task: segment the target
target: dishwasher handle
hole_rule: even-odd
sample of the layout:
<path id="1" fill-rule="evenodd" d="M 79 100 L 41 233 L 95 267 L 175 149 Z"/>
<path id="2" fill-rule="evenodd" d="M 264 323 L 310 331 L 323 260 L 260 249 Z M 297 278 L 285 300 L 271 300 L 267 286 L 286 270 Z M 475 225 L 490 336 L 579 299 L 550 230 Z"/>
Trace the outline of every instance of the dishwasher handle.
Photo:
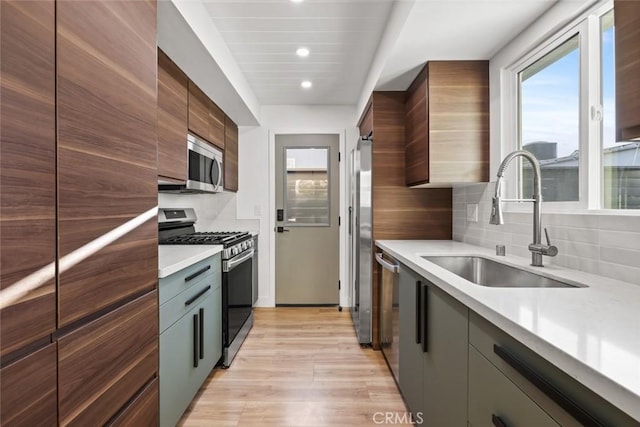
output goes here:
<path id="1" fill-rule="evenodd" d="M 387 270 L 395 274 L 399 273 L 399 265 L 397 264 L 391 263 L 384 259 L 382 254 L 383 253 L 379 252 L 375 254 L 375 256 L 377 263 Z"/>

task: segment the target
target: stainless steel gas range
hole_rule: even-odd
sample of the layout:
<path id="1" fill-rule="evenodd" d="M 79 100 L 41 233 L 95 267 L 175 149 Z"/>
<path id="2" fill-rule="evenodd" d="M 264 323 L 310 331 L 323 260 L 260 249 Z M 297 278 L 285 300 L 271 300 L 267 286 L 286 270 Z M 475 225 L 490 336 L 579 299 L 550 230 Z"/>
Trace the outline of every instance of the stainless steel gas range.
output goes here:
<path id="1" fill-rule="evenodd" d="M 247 232 L 195 232 L 195 225 L 197 219 L 194 210 L 189 208 L 179 209 L 159 208 L 159 245 L 223 245 L 222 260 L 222 285 L 223 357 L 222 363 L 223 367 L 229 367 L 232 361 L 253 325 L 252 299 L 252 259 L 254 252 L 252 235 Z"/>

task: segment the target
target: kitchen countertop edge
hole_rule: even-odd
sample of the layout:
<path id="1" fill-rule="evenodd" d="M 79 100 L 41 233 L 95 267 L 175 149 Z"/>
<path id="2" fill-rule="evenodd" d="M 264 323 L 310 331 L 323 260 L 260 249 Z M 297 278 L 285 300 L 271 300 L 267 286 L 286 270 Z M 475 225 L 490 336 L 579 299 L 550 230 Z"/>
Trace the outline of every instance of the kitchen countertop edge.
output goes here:
<path id="1" fill-rule="evenodd" d="M 420 257 L 432 255 L 477 255 L 506 262 L 527 269 L 528 259 L 513 256 L 497 257 L 490 249 L 453 241 L 397 240 L 376 240 L 375 245 L 433 283 L 444 291 L 554 365 L 636 420 L 640 422 L 640 393 L 630 390 L 593 364 L 559 345 L 546 339 L 500 308 L 500 304 L 492 304 L 490 292 L 506 294 L 508 288 L 490 288 L 473 284 L 458 276 Z M 589 288 L 602 292 L 602 287 L 608 285 L 618 289 L 623 289 L 633 295 L 640 294 L 640 287 L 616 280 L 555 266 L 548 266 L 545 271 L 547 275 L 561 279 L 583 282 L 591 280 L 586 289 L 574 289 L 570 292 L 585 291 L 589 295 Z M 577 298 L 573 303 L 572 312 L 579 312 L 581 299 Z M 540 297 L 542 291 L 548 294 L 554 290 L 547 289 L 535 289 L 536 297 Z M 585 318 L 592 316 L 588 306 L 583 304 Z M 640 352 L 636 351 L 634 355 L 640 361 Z M 632 335 L 633 325 L 626 325 Z M 523 291 L 519 288 L 521 292 L 530 293 L 531 289 Z M 632 305 L 632 299 L 627 302 Z"/>
<path id="2" fill-rule="evenodd" d="M 223 245 L 159 245 L 158 258 L 158 277 L 161 279 L 171 275 L 189 266 L 202 260 L 220 253 L 223 249 Z"/>

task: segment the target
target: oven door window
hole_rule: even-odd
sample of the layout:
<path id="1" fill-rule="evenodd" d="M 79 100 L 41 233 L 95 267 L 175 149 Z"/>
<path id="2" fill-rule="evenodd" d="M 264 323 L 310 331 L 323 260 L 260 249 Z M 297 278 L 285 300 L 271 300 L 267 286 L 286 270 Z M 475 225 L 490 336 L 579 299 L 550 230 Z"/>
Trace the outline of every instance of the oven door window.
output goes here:
<path id="1" fill-rule="evenodd" d="M 251 313 L 252 307 L 252 259 L 250 258 L 238 265 L 232 270 L 224 274 L 224 289 L 226 292 L 225 300 L 227 307 L 227 323 L 226 327 L 227 331 L 225 345 L 228 346 L 233 340 Z"/>
<path id="2" fill-rule="evenodd" d="M 210 158 L 200 154 L 192 150 L 189 150 L 189 180 L 195 181 L 208 184 L 215 185 L 217 184 L 217 174 L 219 174 L 217 165 L 214 166 L 214 161 Z M 213 177 L 212 168 L 215 168 L 216 172 L 216 182 L 213 181 Z"/>

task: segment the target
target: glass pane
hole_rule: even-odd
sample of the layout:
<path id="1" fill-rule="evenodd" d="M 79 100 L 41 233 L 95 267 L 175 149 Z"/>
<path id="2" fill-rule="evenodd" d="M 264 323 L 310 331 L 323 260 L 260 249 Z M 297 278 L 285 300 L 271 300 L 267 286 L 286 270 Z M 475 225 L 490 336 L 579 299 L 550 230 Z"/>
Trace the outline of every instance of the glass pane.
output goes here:
<path id="1" fill-rule="evenodd" d="M 330 209 L 329 202 L 329 169 L 328 165 L 329 153 L 329 148 L 285 148 L 286 175 L 285 180 L 285 224 L 291 226 L 328 226 Z"/>
<path id="2" fill-rule="evenodd" d="M 615 63 L 613 10 L 601 17 L 602 75 L 602 94 L 603 116 L 602 128 L 603 138 L 603 171 L 604 207 L 611 209 L 640 209 L 640 142 L 616 144 L 615 127 Z"/>
<path id="3" fill-rule="evenodd" d="M 543 201 L 579 201 L 579 140 L 580 76 L 579 39 L 576 35 L 528 67 L 520 73 L 520 146 L 534 154 L 541 164 Z M 530 164 L 524 160 L 521 167 L 521 181 L 520 196 L 528 198 L 533 194 L 533 176 Z"/>

